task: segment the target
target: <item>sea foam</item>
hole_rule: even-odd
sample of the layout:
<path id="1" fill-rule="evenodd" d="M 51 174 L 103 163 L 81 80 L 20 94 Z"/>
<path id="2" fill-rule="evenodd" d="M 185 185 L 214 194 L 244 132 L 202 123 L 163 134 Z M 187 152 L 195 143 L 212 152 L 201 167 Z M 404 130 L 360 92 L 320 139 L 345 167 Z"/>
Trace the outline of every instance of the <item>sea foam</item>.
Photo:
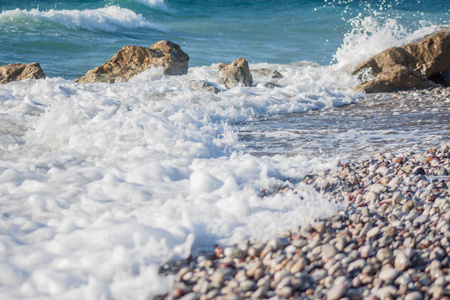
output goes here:
<path id="1" fill-rule="evenodd" d="M 354 79 L 345 74 L 337 75 L 323 67 L 311 64 L 276 65 L 258 64 L 251 68 L 275 68 L 285 75 L 274 89 L 264 87 L 265 77 L 254 73 L 255 88 L 237 87 L 218 94 L 192 90 L 188 83 L 193 80 L 207 80 L 223 88 L 214 76 L 217 66 L 192 68 L 183 76 L 166 76 L 159 69 L 146 71 L 130 82 L 112 84 L 79 84 L 59 78 L 14 82 L 0 87 L 0 114 L 7 117 L 2 124 L 2 133 L 6 138 L 0 152 L 0 232 L 0 263 L 5 275 L 0 277 L 2 299 L 47 298 L 85 298 L 144 299 L 168 290 L 171 278 L 160 278 L 157 273 L 158 266 L 170 259 L 185 258 L 194 252 L 209 248 L 215 243 L 230 245 L 247 237 L 255 239 L 268 238 L 285 229 L 308 223 L 314 219 L 329 216 L 338 206 L 307 186 L 298 186 L 293 192 L 262 197 L 261 190 L 271 190 L 276 184 L 289 184 L 286 178 L 300 178 L 310 172 L 332 165 L 317 158 L 277 156 L 271 157 L 256 157 L 245 153 L 233 124 L 270 114 L 297 112 L 352 103 L 356 98 L 350 88 Z"/>
<path id="2" fill-rule="evenodd" d="M 7 23 L 16 20 L 18 25 L 26 20 L 43 21 L 59 24 L 71 28 L 79 28 L 92 31 L 109 31 L 113 32 L 125 27 L 126 28 L 151 28 L 160 30 L 164 29 L 160 26 L 156 25 L 145 19 L 142 15 L 138 14 L 131 10 L 115 5 L 96 9 L 74 10 L 58 10 L 52 9 L 44 11 L 37 8 L 28 10 L 19 9 L 3 11 L 0 15 L 0 22 Z"/>

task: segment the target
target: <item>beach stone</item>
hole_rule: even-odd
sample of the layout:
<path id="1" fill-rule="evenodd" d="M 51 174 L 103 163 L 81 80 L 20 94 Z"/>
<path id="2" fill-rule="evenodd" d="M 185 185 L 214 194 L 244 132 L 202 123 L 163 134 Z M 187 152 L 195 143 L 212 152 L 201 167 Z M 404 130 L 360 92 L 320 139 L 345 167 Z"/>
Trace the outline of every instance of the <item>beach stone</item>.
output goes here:
<path id="1" fill-rule="evenodd" d="M 318 222 L 314 225 L 314 229 L 319 233 L 323 234 L 326 230 L 326 226 L 324 221 L 320 221 Z"/>
<path id="2" fill-rule="evenodd" d="M 321 249 L 322 259 L 326 262 L 328 261 L 335 256 L 338 252 L 338 251 L 335 246 L 334 246 L 330 244 L 324 244 Z"/>
<path id="3" fill-rule="evenodd" d="M 382 248 L 377 251 L 376 257 L 378 260 L 378 261 L 382 262 L 389 259 L 393 256 L 391 251 L 387 248 Z"/>
<path id="4" fill-rule="evenodd" d="M 34 62 L 35 63 L 26 64 L 16 63 L 0 66 L 0 84 L 5 84 L 9 82 L 16 81 L 20 81 L 26 79 L 42 79 L 47 77 L 38 63 Z"/>
<path id="5" fill-rule="evenodd" d="M 232 268 L 219 268 L 211 275 L 210 280 L 214 282 L 221 283 L 222 283 L 225 281 L 227 277 L 232 275 L 234 271 L 233 270 Z"/>
<path id="6" fill-rule="evenodd" d="M 76 82 L 83 83 L 105 82 L 112 83 L 116 82 L 117 80 L 125 82 L 134 76 L 150 68 L 163 68 L 164 74 L 171 75 L 180 75 L 187 74 L 189 57 L 186 53 L 182 51 L 180 46 L 165 39 L 154 44 L 149 48 L 138 46 L 125 46 L 114 55 L 111 59 L 100 66 L 88 71 L 85 76 L 77 79 Z"/>
<path id="7" fill-rule="evenodd" d="M 372 93 L 379 93 L 400 91 L 416 89 L 424 89 L 438 87 L 439 85 L 430 80 L 422 74 L 402 65 L 396 65 L 391 68 L 386 70 L 381 73 L 374 79 L 370 81 L 364 82 L 356 86 L 354 90 L 357 92 Z"/>
<path id="8" fill-rule="evenodd" d="M 236 259 L 234 258 L 240 259 L 244 258 L 244 252 L 240 249 L 236 247 L 228 247 L 224 249 L 224 254 L 227 258 L 228 257 L 232 259 Z"/>
<path id="9" fill-rule="evenodd" d="M 381 231 L 381 229 L 377 226 L 372 228 L 367 232 L 366 237 L 369 239 L 376 238 L 379 234 Z"/>
<path id="10" fill-rule="evenodd" d="M 403 250 L 402 252 L 401 252 L 395 256 L 394 265 L 396 270 L 401 271 L 403 271 L 409 267 L 410 263 L 410 259 Z"/>
<path id="11" fill-rule="evenodd" d="M 416 227 L 420 226 L 426 222 L 427 220 L 428 222 L 429 217 L 428 215 L 422 214 L 413 221 L 413 225 Z"/>
<path id="12" fill-rule="evenodd" d="M 387 297 L 393 297 L 396 295 L 397 289 L 395 286 L 389 285 L 375 290 L 374 293 L 378 298 L 383 299 L 390 299 Z"/>
<path id="13" fill-rule="evenodd" d="M 401 273 L 395 269 L 391 267 L 390 268 L 386 268 L 381 271 L 378 276 L 379 278 L 385 282 L 391 282 L 395 280 L 398 276 Z"/>
<path id="14" fill-rule="evenodd" d="M 336 300 L 341 298 L 345 293 L 348 287 L 348 282 L 346 281 L 342 281 L 333 285 L 328 291 L 326 295 L 328 300 Z"/>
<path id="15" fill-rule="evenodd" d="M 351 73 L 354 75 L 364 69 L 371 68 L 373 77 L 381 73 L 397 65 L 404 66 L 420 73 L 427 78 L 437 75 L 450 69 L 450 29 L 441 29 L 419 40 L 400 47 L 394 47 L 381 52 L 355 68 Z"/>
<path id="16" fill-rule="evenodd" d="M 422 293 L 416 291 L 414 292 L 409 293 L 405 296 L 405 300 L 422 300 L 423 298 L 423 297 Z"/>
<path id="17" fill-rule="evenodd" d="M 229 89 L 241 85 L 250 87 L 253 83 L 253 79 L 249 67 L 248 62 L 243 58 L 239 58 L 232 63 L 228 65 L 222 64 L 219 65 L 219 70 L 217 75 L 222 83 Z"/>
<path id="18" fill-rule="evenodd" d="M 359 259 L 349 264 L 348 271 L 349 272 L 357 271 L 361 271 L 366 265 L 367 264 L 365 259 Z"/>

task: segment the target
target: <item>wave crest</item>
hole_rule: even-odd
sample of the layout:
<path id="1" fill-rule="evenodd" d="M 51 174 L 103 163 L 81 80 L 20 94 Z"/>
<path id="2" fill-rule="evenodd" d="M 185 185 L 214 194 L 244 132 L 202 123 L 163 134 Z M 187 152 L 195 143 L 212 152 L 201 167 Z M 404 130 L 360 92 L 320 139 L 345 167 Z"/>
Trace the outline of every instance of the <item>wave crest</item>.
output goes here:
<path id="1" fill-rule="evenodd" d="M 34 21 L 45 21 L 59 24 L 71 28 L 80 28 L 91 31 L 108 31 L 112 32 L 117 31 L 121 28 L 150 28 L 162 30 L 162 28 L 148 21 L 140 14 L 138 14 L 131 10 L 115 5 L 97 9 L 75 10 L 57 10 L 51 9 L 46 11 L 42 11 L 38 9 L 24 10 L 19 9 L 4 11 L 0 15 L 0 22 L 8 22 L 15 21 L 19 22 L 24 19 L 30 19 Z"/>

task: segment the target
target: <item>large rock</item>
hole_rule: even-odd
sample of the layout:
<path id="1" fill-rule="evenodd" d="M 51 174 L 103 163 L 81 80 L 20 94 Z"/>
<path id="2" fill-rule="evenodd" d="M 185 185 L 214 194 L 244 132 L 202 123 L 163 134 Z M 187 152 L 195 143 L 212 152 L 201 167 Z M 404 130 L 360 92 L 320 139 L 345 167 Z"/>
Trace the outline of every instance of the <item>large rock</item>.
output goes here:
<path id="1" fill-rule="evenodd" d="M 252 76 L 249 67 L 248 62 L 243 58 L 239 58 L 232 63 L 228 65 L 222 64 L 219 65 L 219 70 L 217 74 L 221 82 L 228 88 L 232 88 L 241 85 L 248 86 L 252 86 L 253 82 Z"/>
<path id="2" fill-rule="evenodd" d="M 423 75 L 407 67 L 400 65 L 395 65 L 395 66 L 381 73 L 373 80 L 359 84 L 355 89 L 357 92 L 374 93 L 391 92 L 416 89 L 423 89 L 433 87 L 438 87 L 439 85 L 428 79 Z"/>
<path id="3" fill-rule="evenodd" d="M 46 78 L 46 76 L 38 63 L 22 64 L 18 63 L 11 64 L 0 66 L 0 84 L 4 84 L 13 81 L 20 81 L 26 79 L 39 79 Z"/>
<path id="4" fill-rule="evenodd" d="M 102 65 L 91 70 L 84 76 L 75 81 L 82 83 L 104 82 L 113 83 L 117 80 L 126 82 L 132 77 L 150 68 L 162 67 L 165 74 L 172 75 L 182 75 L 187 73 L 188 67 L 189 57 L 186 53 L 182 51 L 180 46 L 169 41 L 164 40 L 156 43 L 149 48 L 137 46 L 125 46 L 119 51 L 108 61 Z"/>
<path id="5" fill-rule="evenodd" d="M 397 65 L 402 65 L 421 73 L 428 78 L 435 76 L 450 69 L 450 29 L 441 29 L 415 42 L 399 47 L 390 48 L 376 55 L 367 61 L 355 68 L 352 73 L 354 75 L 364 69 L 371 68 L 373 77 Z"/>

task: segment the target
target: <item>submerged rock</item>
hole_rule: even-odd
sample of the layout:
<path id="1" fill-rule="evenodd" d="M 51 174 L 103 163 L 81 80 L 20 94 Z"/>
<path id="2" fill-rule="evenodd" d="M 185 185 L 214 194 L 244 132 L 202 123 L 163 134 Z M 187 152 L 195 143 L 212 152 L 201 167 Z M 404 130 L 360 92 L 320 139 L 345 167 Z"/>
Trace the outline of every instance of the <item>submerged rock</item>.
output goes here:
<path id="1" fill-rule="evenodd" d="M 268 69 L 264 68 L 259 68 L 261 69 L 254 69 L 250 71 L 253 73 L 254 73 L 258 74 L 262 76 L 268 77 L 274 79 L 279 79 L 283 78 L 283 76 L 279 71 L 275 70 Z"/>
<path id="2" fill-rule="evenodd" d="M 180 46 L 167 40 L 163 40 L 154 44 L 149 48 L 137 46 L 126 46 L 116 53 L 111 59 L 100 66 L 88 71 L 86 75 L 76 80 L 77 82 L 82 83 L 104 82 L 113 83 L 118 80 L 127 82 L 132 77 L 150 68 L 155 68 L 162 67 L 166 75 L 182 75 L 187 73 L 188 67 L 189 57 L 186 53 L 182 51 Z"/>
<path id="3" fill-rule="evenodd" d="M 391 92 L 415 89 L 424 89 L 432 87 L 438 87 L 439 85 L 428 79 L 421 74 L 407 67 L 399 65 L 397 65 L 381 73 L 373 80 L 359 84 L 354 90 L 358 92 L 372 93 Z"/>
<path id="4" fill-rule="evenodd" d="M 193 80 L 188 83 L 189 88 L 190 88 L 197 91 L 202 90 L 216 94 L 220 92 L 220 91 L 217 87 L 210 83 L 202 80 Z"/>
<path id="5" fill-rule="evenodd" d="M 243 58 L 239 58 L 232 63 L 228 65 L 222 64 L 219 65 L 219 70 L 217 74 L 221 82 L 228 88 L 232 88 L 241 85 L 248 86 L 252 86 L 253 82 L 252 76 L 249 67 L 248 62 Z"/>
<path id="6" fill-rule="evenodd" d="M 35 62 L 34 63 L 26 64 L 16 63 L 0 66 L 0 84 L 4 84 L 13 81 L 20 81 L 26 79 L 38 79 L 47 78 L 39 64 Z"/>

